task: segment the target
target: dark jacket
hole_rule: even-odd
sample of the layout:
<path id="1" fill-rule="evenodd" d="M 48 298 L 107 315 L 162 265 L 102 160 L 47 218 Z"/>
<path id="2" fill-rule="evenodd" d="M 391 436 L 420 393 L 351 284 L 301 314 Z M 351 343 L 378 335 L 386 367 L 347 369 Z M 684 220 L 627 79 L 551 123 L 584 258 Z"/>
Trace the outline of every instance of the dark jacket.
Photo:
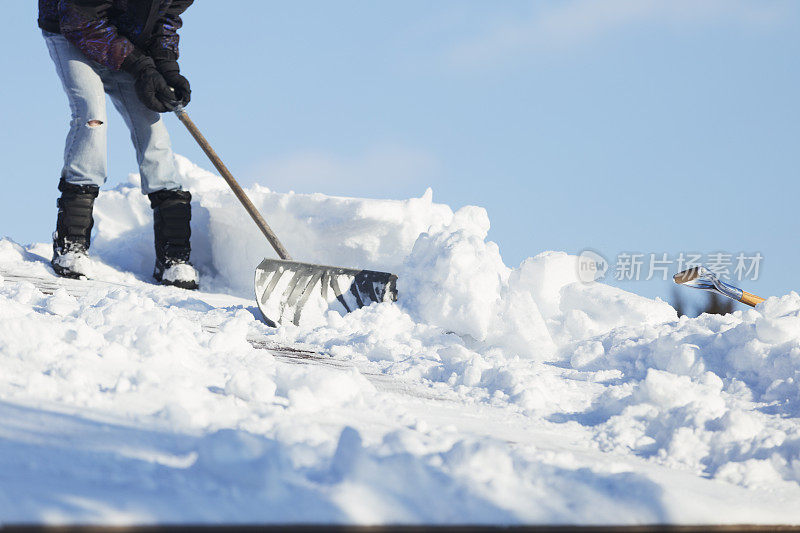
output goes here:
<path id="1" fill-rule="evenodd" d="M 182 24 L 180 15 L 192 4 L 194 0 L 39 0 L 39 26 L 46 31 L 61 34 L 80 49 L 88 58 L 115 70 L 119 70 L 126 57 L 139 52 L 157 59 L 177 59 L 179 38 L 177 32 Z"/>

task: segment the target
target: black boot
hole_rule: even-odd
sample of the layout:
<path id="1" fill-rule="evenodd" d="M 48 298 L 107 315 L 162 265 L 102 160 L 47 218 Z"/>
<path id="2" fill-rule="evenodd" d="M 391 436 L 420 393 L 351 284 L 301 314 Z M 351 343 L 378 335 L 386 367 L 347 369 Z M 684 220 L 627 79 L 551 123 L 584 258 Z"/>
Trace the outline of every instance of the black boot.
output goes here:
<path id="1" fill-rule="evenodd" d="M 189 191 L 173 190 L 162 190 L 148 195 L 153 209 L 156 259 L 153 277 L 163 284 L 193 290 L 198 288 L 197 273 L 190 261 L 190 245 L 191 195 Z"/>
<path id="2" fill-rule="evenodd" d="M 51 264 L 56 274 L 64 277 L 75 278 L 88 277 L 90 265 L 87 253 L 90 245 L 91 232 L 93 225 L 93 204 L 99 193 L 99 187 L 92 185 L 72 185 L 62 178 L 59 183 L 58 189 L 63 193 L 57 202 L 58 210 L 56 231 L 53 236 L 53 248 L 54 252 Z"/>

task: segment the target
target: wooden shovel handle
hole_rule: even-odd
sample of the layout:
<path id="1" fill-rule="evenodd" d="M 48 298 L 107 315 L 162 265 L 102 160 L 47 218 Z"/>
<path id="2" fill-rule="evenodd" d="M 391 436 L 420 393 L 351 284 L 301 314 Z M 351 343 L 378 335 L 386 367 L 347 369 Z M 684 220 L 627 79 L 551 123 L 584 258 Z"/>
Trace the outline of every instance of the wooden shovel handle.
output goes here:
<path id="1" fill-rule="evenodd" d="M 286 260 L 291 260 L 291 257 L 276 235 L 266 222 L 235 179 L 194 123 L 188 116 L 184 109 L 179 106 L 174 111 L 178 118 L 186 127 L 230 187 L 245 209 L 273 247 L 280 258 Z"/>
<path id="2" fill-rule="evenodd" d="M 754 307 L 765 300 L 764 298 L 760 297 L 745 291 L 742 291 L 742 296 L 740 302 Z"/>

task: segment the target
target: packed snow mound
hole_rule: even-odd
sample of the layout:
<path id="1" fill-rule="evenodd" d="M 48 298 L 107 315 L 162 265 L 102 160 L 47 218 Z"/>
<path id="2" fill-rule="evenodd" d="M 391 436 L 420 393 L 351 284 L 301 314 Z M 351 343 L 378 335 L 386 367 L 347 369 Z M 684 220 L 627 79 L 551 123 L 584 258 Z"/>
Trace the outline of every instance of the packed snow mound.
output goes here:
<path id="1" fill-rule="evenodd" d="M 485 344 L 509 349 L 517 356 L 543 360 L 553 356 L 559 344 L 596 335 L 626 324 L 659 323 L 677 319 L 674 309 L 663 301 L 646 299 L 599 283 L 583 284 L 577 274 L 576 257 L 557 252 L 543 253 L 512 269 L 504 264 L 497 244 L 486 241 L 490 223 L 485 209 L 469 205 L 455 212 L 448 206 L 434 203 L 430 188 L 419 198 L 404 200 L 381 200 L 333 197 L 317 194 L 277 193 L 257 184 L 246 192 L 291 253 L 300 260 L 322 264 L 357 267 L 398 273 L 401 309 L 417 322 L 436 326 Z M 202 286 L 249 297 L 253 294 L 253 272 L 263 258 L 277 256 L 223 180 L 177 155 L 177 166 L 185 187 L 193 193 L 192 258 L 202 275 Z M 96 202 L 93 252 L 111 265 L 147 276 L 152 270 L 152 224 L 149 204 L 139 191 L 139 176 L 132 174 L 128 183 L 103 193 Z M 328 320 L 321 316 L 314 324 L 323 324 Z"/>

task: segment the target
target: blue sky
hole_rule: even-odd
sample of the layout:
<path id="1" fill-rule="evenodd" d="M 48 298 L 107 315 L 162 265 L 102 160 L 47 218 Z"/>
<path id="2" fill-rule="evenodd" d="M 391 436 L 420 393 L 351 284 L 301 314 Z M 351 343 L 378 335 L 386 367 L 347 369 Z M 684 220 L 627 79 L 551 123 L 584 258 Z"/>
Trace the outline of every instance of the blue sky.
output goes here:
<path id="1" fill-rule="evenodd" d="M 763 254 L 760 280 L 740 284 L 753 292 L 771 296 L 799 288 L 800 247 L 795 213 L 800 191 L 800 91 L 800 4 L 787 0 L 704 0 L 422 1 L 199 1 L 187 12 L 182 37 L 182 68 L 194 87 L 191 115 L 244 186 L 258 181 L 274 189 L 386 198 L 418 197 L 430 185 L 435 200 L 456 207 L 473 203 L 487 208 L 492 224 L 490 238 L 499 244 L 506 263 L 512 266 L 542 250 L 598 250 L 613 262 L 621 251 L 676 256 L 681 252 Z M 6 175 L 4 195 L 0 195 L 0 232 L 22 243 L 47 241 L 54 225 L 56 189 L 69 110 L 36 25 L 36 2 L 7 2 L 3 8 L 12 25 L 4 30 L 0 67 L 5 74 L 0 150 Z M 110 186 L 136 171 L 132 148 L 121 119 L 110 113 Z M 204 157 L 173 117 L 168 118 L 175 150 L 210 168 Z M 622 287 L 649 296 L 670 296 L 667 282 L 623 282 Z"/>

